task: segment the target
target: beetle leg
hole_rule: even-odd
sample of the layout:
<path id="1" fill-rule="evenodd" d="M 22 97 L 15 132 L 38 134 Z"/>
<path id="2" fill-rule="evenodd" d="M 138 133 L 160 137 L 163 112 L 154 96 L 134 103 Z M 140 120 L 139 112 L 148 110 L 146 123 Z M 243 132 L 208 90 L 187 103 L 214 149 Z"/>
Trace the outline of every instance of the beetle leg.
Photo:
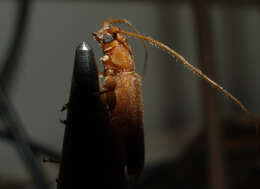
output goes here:
<path id="1" fill-rule="evenodd" d="M 116 87 L 116 82 L 114 77 L 108 76 L 107 76 L 104 81 L 104 85 L 105 89 L 109 92 L 106 92 L 104 96 L 105 100 L 105 104 L 106 103 L 109 110 L 112 111 L 114 108 L 116 104 L 116 95 L 115 91 Z"/>
<path id="2" fill-rule="evenodd" d="M 99 95 L 103 98 L 102 99 L 107 106 L 109 110 L 113 110 L 115 106 L 116 102 L 116 95 L 114 89 L 108 89 L 104 88 L 102 89 L 98 92 L 94 93 L 94 95 Z"/>
<path id="3" fill-rule="evenodd" d="M 110 77 L 106 77 L 105 79 L 106 81 L 104 82 L 108 84 L 103 85 L 105 86 L 101 88 L 99 92 L 95 92 L 94 95 L 100 95 L 107 94 L 114 91 L 115 89 L 116 83 L 114 78 Z M 102 72 L 100 72 L 98 73 L 99 77 L 99 78 L 103 78 L 104 76 Z"/>
<path id="4" fill-rule="evenodd" d="M 92 93 L 97 96 L 102 95 L 113 91 L 115 90 L 111 90 L 104 88 L 102 89 L 98 92 Z"/>

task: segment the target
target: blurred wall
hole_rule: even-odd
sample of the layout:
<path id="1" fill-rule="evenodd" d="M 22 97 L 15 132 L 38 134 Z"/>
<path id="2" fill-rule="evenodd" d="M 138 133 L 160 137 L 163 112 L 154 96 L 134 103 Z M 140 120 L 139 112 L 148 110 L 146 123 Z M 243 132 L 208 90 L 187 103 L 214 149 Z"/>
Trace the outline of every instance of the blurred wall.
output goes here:
<path id="1" fill-rule="evenodd" d="M 117 18 L 125 18 L 129 20 L 144 34 L 152 37 L 168 45 L 184 56 L 189 61 L 198 67 L 199 62 L 195 15 L 192 5 L 186 4 L 127 3 L 93 3 L 61 1 L 34 1 L 22 53 L 16 73 L 9 91 L 9 96 L 19 115 L 28 133 L 31 138 L 60 152 L 61 150 L 64 127 L 58 121 L 66 116 L 58 110 L 68 101 L 74 57 L 74 49 L 81 41 L 85 40 L 93 47 L 98 61 L 101 54 L 101 49 L 91 37 L 91 33 L 99 29 L 104 19 Z M 165 52 L 149 44 L 149 62 L 144 82 L 144 111 L 147 159 L 148 163 L 175 158 L 182 152 L 183 148 L 198 131 L 202 126 L 202 117 L 200 89 L 200 80 Z M 211 10 L 213 34 L 216 62 L 215 68 L 217 77 L 215 79 L 245 103 L 253 112 L 259 112 L 259 99 L 260 91 L 257 84 L 260 78 L 258 71 L 260 67 L 258 62 L 260 58 L 259 48 L 260 18 L 259 11 L 253 7 L 229 7 L 214 5 Z M 26 178 L 27 174 L 13 146 L 0 140 L 0 176 L 12 176 Z M 0 62 L 3 58 L 13 27 L 15 11 L 15 1 L 0 1 Z M 135 39 L 129 39 L 134 51 L 138 73 L 142 72 L 144 52 L 140 41 Z M 238 107 L 232 104 L 226 98 L 221 96 L 222 111 L 223 119 L 235 112 L 241 112 Z M 54 166 L 44 165 L 51 168 L 47 169 L 55 180 L 57 170 Z"/>

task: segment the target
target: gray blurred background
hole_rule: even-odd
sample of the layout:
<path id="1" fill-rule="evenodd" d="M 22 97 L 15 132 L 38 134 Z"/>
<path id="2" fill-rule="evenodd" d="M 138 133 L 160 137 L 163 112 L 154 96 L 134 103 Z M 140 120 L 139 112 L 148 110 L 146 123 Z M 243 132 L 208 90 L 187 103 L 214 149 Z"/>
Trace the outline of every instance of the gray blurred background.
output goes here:
<path id="1" fill-rule="evenodd" d="M 190 1 L 176 2 L 146 2 L 94 1 L 39 1 L 32 1 L 28 19 L 28 23 L 22 44 L 19 50 L 20 55 L 12 77 L 8 83 L 6 93 L 14 107 L 30 138 L 35 141 L 60 153 L 62 146 L 64 127 L 58 120 L 65 118 L 65 113 L 60 112 L 61 106 L 68 102 L 74 57 L 74 52 L 77 45 L 84 40 L 93 47 L 97 61 L 102 54 L 100 46 L 91 38 L 91 33 L 98 30 L 101 26 L 103 20 L 114 18 L 125 18 L 132 22 L 144 35 L 149 36 L 166 44 L 181 54 L 192 64 L 200 67 L 198 28 L 194 3 Z M 166 161 L 173 161 L 180 158 L 182 154 L 201 132 L 205 128 L 204 123 L 202 82 L 175 59 L 152 45 L 148 45 L 149 59 L 143 86 L 145 134 L 147 166 Z M 259 3 L 247 4 L 216 2 L 210 5 L 209 17 L 212 39 L 214 66 L 214 74 L 213 79 L 223 86 L 246 105 L 250 111 L 257 113 L 260 111 L 259 102 L 260 90 L 257 83 L 260 79 L 259 68 L 260 52 L 260 20 Z M 18 179 L 30 182 L 30 177 L 14 146 L 4 140 L 0 140 L 0 180 Z M 10 43 L 15 24 L 17 1 L 1 1 L 0 2 L 0 61 L 3 61 Z M 218 95 L 220 120 L 232 119 L 244 115 L 239 107 L 226 98 L 219 94 L 216 90 L 211 90 Z M 136 39 L 129 38 L 134 54 L 138 73 L 142 72 L 144 53 L 142 43 Z M 42 164 L 54 188 L 59 166 L 50 164 Z"/>

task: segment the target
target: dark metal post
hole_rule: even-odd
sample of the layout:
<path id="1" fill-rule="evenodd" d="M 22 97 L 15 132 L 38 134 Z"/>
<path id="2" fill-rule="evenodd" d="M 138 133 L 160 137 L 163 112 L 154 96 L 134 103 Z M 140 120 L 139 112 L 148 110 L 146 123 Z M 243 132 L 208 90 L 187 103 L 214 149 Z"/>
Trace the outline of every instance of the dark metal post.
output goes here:
<path id="1" fill-rule="evenodd" d="M 223 155 L 223 150 L 220 119 L 219 107 L 216 94 L 205 82 L 203 85 L 204 112 L 204 123 L 206 126 L 206 133 L 208 144 L 207 144 L 209 179 L 209 188 L 214 189 L 226 189 L 227 185 L 225 175 Z M 201 63 L 203 72 L 212 78 L 214 78 L 214 67 L 213 48 L 211 30 L 210 25 L 209 2 L 206 0 L 196 0 L 196 15 L 198 34 L 199 40 L 199 44 Z"/>

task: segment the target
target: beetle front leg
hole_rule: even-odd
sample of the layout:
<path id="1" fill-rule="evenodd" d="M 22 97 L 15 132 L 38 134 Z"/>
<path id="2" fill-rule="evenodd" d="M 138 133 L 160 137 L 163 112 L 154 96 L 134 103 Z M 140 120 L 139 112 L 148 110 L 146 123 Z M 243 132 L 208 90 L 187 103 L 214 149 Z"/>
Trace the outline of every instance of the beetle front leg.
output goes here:
<path id="1" fill-rule="evenodd" d="M 104 85 L 99 92 L 95 93 L 95 95 L 101 95 L 102 100 L 107 106 L 108 110 L 110 110 L 110 111 L 114 109 L 116 102 L 116 98 L 115 89 L 116 85 L 115 78 L 114 78 L 110 76 L 106 76 L 104 81 Z"/>

